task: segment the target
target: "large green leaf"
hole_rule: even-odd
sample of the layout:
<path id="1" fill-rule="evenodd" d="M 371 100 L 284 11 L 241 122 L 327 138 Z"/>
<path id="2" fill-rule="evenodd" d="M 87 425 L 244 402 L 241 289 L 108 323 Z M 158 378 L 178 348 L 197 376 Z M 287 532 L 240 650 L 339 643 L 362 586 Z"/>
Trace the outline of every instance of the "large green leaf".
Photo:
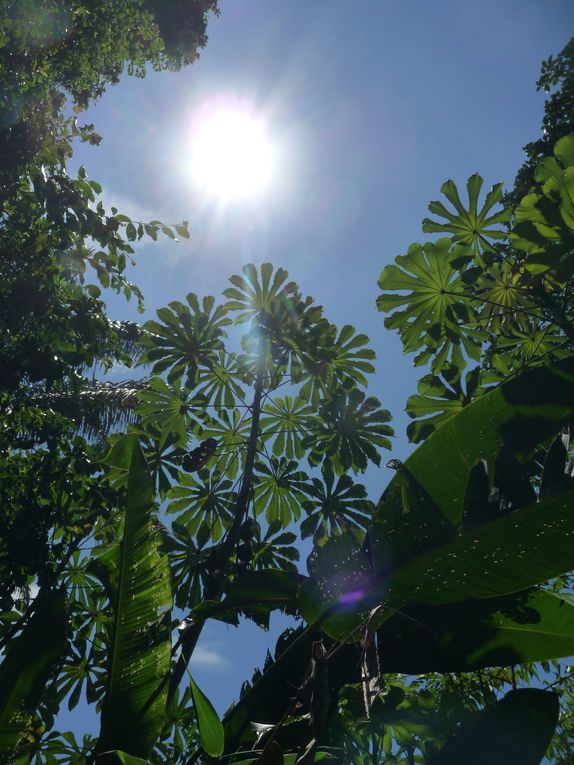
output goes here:
<path id="1" fill-rule="evenodd" d="M 404 609 L 384 624 L 378 632 L 378 645 L 381 671 L 414 674 L 433 672 L 466 672 L 484 667 L 501 666 L 553 659 L 574 654 L 574 607 L 552 593 L 537 588 L 501 598 L 493 598 L 482 601 L 468 601 L 442 606 L 414 606 Z"/>
<path id="2" fill-rule="evenodd" d="M 150 765 L 149 761 L 143 759 L 118 750 L 111 750 L 113 751 L 108 751 L 100 755 L 97 759 L 98 765 Z"/>
<path id="3" fill-rule="evenodd" d="M 467 481 L 472 467 L 481 457 L 489 461 L 490 473 L 501 444 L 506 444 L 520 461 L 531 455 L 537 446 L 553 436 L 574 417 L 574 356 L 555 364 L 530 370 L 477 399 L 440 427 L 405 461 L 405 467 L 430 496 L 435 504 L 454 526 L 460 524 Z M 405 477 L 400 471 L 388 487 L 403 483 Z"/>
<path id="4" fill-rule="evenodd" d="M 499 765 L 538 765 L 543 758 L 558 722 L 559 710 L 558 696 L 552 692 L 529 688 L 511 691 L 504 698 L 482 711 L 474 714 L 461 725 L 436 756 L 431 759 L 431 765 Z"/>
<path id="5" fill-rule="evenodd" d="M 298 595 L 297 603 L 300 613 L 309 625 L 324 626 L 326 632 L 331 636 L 342 641 L 357 641 L 360 637 L 359 627 L 366 616 L 366 610 L 370 604 L 368 597 L 373 589 L 372 565 L 369 556 L 357 538 L 351 532 L 329 538 L 321 547 L 315 547 L 308 559 L 309 578 L 301 585 Z"/>
<path id="6" fill-rule="evenodd" d="M 124 537 L 120 548 L 117 598 L 114 604 L 115 621 L 110 649 L 107 690 L 103 706 L 98 752 L 118 749 L 134 756 L 147 757 L 154 745 L 164 719 L 167 690 L 166 677 L 169 671 L 171 646 L 168 619 L 172 603 L 168 558 L 159 552 L 160 540 L 157 528 L 153 521 L 154 485 L 143 454 L 135 436 L 125 436 L 114 448 L 107 459 L 108 463 L 125 469 L 126 458 L 129 454 L 128 490 Z"/>
<path id="7" fill-rule="evenodd" d="M 41 590 L 36 599 L 33 615 L 21 634 L 10 641 L 0 668 L 0 761 L 4 763 L 21 758 L 20 762 L 28 762 L 26 731 L 52 671 L 63 652 L 66 645 L 67 617 L 65 591 Z"/>
<path id="8" fill-rule="evenodd" d="M 382 534 L 377 534 L 377 521 L 373 525 L 372 536 L 380 540 L 380 544 L 373 545 L 374 586 L 366 595 L 366 600 L 384 604 L 389 611 L 382 617 L 387 619 L 392 612 L 409 604 L 444 604 L 470 599 L 491 598 L 520 591 L 574 569 L 574 492 L 569 492 L 507 514 L 491 522 L 452 537 L 444 543 L 407 560 L 403 565 L 393 569 L 389 567 L 389 557 Z"/>
<path id="9" fill-rule="evenodd" d="M 223 726 L 217 714 L 210 701 L 199 688 L 191 676 L 189 676 L 191 691 L 198 724 L 199 735 L 201 746 L 207 754 L 213 757 L 218 757 L 223 753 L 224 745 L 224 731 Z"/>
<path id="10" fill-rule="evenodd" d="M 248 571 L 238 576 L 221 602 L 205 600 L 191 611 L 189 619 L 193 622 L 210 618 L 217 618 L 228 621 L 233 621 L 239 612 L 246 612 L 256 609 L 269 612 L 276 609 L 294 610 L 297 587 L 305 579 L 295 571 L 287 571 L 269 568 L 261 571 Z"/>

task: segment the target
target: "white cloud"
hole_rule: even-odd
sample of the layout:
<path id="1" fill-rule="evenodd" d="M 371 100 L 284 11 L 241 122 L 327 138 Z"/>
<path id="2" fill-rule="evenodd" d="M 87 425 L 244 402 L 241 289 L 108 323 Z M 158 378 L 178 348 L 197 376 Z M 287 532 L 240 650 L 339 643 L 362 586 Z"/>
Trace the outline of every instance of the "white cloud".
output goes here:
<path id="1" fill-rule="evenodd" d="M 110 209 L 112 206 L 117 208 L 119 213 L 126 215 L 136 222 L 148 222 L 160 217 L 156 210 L 155 213 L 132 198 L 124 195 L 115 193 L 111 191 L 109 192 L 104 188 L 103 193 L 97 198 L 103 202 L 106 212 L 110 213 Z"/>
<path id="2" fill-rule="evenodd" d="M 201 646 L 198 646 L 194 651 L 190 663 L 191 666 L 215 668 L 224 668 L 229 664 L 228 660 L 221 655 L 215 650 Z"/>

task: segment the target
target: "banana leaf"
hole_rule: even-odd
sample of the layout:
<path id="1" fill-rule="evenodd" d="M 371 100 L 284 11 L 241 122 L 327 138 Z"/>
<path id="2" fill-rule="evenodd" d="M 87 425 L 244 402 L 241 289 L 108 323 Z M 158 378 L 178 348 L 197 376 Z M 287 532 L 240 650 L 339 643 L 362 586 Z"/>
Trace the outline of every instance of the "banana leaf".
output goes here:
<path id="1" fill-rule="evenodd" d="M 399 471 L 389 485 L 389 490 L 404 485 L 408 474 L 413 475 L 453 526 L 461 522 L 465 490 L 470 470 L 481 457 L 488 461 L 489 475 L 493 474 L 494 459 L 504 443 L 521 462 L 530 456 L 538 445 L 553 437 L 563 426 L 574 418 L 574 357 L 569 357 L 555 364 L 533 369 L 483 395 L 437 429 L 404 463 L 407 472 Z"/>
<path id="2" fill-rule="evenodd" d="M 41 589 L 36 599 L 34 612 L 21 634 L 9 643 L 0 670 L 0 762 L 9 762 L 17 759 L 21 762 L 29 760 L 26 754 L 26 730 L 52 671 L 62 654 L 66 645 L 67 617 L 65 592 Z"/>
<path id="3" fill-rule="evenodd" d="M 153 517 L 154 484 L 144 456 L 135 436 L 130 435 L 123 438 L 115 445 L 107 459 L 108 464 L 124 470 L 129 458 L 128 487 L 124 537 L 120 547 L 114 627 L 110 650 L 107 690 L 103 705 L 100 737 L 97 749 L 99 753 L 116 749 L 137 757 L 147 757 L 152 749 L 164 721 L 171 648 L 169 622 L 172 600 L 168 559 L 159 550 L 161 540 Z"/>
<path id="4" fill-rule="evenodd" d="M 539 765 L 548 747 L 558 721 L 559 709 L 558 696 L 552 692 L 528 688 L 511 691 L 505 697 L 486 709 L 472 715 L 455 733 L 436 756 L 431 759 L 430 765 L 484 765 L 509 765 L 513 763 L 524 765 Z"/>
<path id="5" fill-rule="evenodd" d="M 383 624 L 377 634 L 380 665 L 382 672 L 416 674 L 432 672 L 465 672 L 487 667 L 504 666 L 528 662 L 541 661 L 574 655 L 574 607 L 554 594 L 540 589 L 532 589 L 506 597 L 457 603 L 444 606 L 414 606 L 406 609 Z"/>

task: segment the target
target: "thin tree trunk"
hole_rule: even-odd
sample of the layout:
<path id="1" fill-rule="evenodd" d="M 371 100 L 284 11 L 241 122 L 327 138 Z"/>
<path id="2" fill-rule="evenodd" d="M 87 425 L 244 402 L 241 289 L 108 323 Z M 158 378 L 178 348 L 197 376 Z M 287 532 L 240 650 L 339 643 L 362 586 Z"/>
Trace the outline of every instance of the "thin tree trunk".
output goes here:
<path id="1" fill-rule="evenodd" d="M 251 407 L 252 419 L 245 464 L 238 496 L 233 509 L 233 521 L 218 554 L 218 563 L 219 575 L 211 588 L 204 590 L 204 599 L 212 599 L 221 596 L 230 566 L 230 558 L 239 539 L 240 530 L 248 507 L 253 481 L 253 474 L 259 434 L 259 427 L 265 370 L 265 347 L 261 342 L 258 370 L 254 388 L 254 395 Z M 180 640 L 181 652 L 171 676 L 168 694 L 168 704 L 176 693 L 204 626 L 205 621 L 203 620 L 189 626 Z"/>

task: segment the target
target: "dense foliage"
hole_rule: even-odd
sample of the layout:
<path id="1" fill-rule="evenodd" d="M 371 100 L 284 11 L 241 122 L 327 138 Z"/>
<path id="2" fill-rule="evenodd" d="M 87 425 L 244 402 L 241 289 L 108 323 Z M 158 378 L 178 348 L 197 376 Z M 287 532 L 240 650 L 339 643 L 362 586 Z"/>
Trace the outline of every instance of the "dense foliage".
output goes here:
<path id="1" fill-rule="evenodd" d="M 104 25 L 89 3 L 7 3 L 0 58 L 3 83 L 19 67 L 7 96 L 14 116 L 3 129 L 2 191 L 0 238 L 0 319 L 5 341 L 1 353 L 0 514 L 0 761 L 22 763 L 177 762 L 308 763 L 330 758 L 343 763 L 539 763 L 550 743 L 557 762 L 569 763 L 569 705 L 567 669 L 555 660 L 574 654 L 574 613 L 567 576 L 574 567 L 573 483 L 569 431 L 574 414 L 574 316 L 570 297 L 574 232 L 574 144 L 565 92 L 555 93 L 547 114 L 555 134 L 527 190 L 505 198 L 499 184 L 480 203 L 481 177 L 469 178 L 467 206 L 450 180 L 441 187 L 448 203 L 432 202 L 422 229 L 441 238 L 412 246 L 381 274 L 379 307 L 426 372 L 409 404 L 411 439 L 423 442 L 405 463 L 389 461 L 395 475 L 378 503 L 371 502 L 358 477 L 391 446 L 390 415 L 366 389 L 375 358 L 367 337 L 348 324 L 338 329 L 281 267 L 246 265 L 218 299 L 190 294 L 169 304 L 142 326 L 115 323 L 105 314 L 104 289 L 143 299 L 125 277 L 125 266 L 142 236 L 187 236 L 187 226 L 133 221 L 96 201 L 101 187 L 81 172 L 74 180 L 65 171 L 74 140 L 99 141 L 92 126 L 81 127 L 62 113 L 64 91 L 81 107 L 117 80 L 125 64 L 142 75 L 146 64 L 172 69 L 192 61 L 205 41 L 205 19 L 214 2 L 126 2 L 97 4 L 115 23 Z M 298 618 L 222 720 L 186 669 L 207 619 L 236 624 L 243 615 L 264 628 L 276 608 Z M 147 377 L 123 386 L 89 382 L 85 369 L 119 361 L 144 365 Z M 86 701 L 101 717 L 98 737 L 59 729 L 58 711 Z M 549 86 L 572 81 L 569 47 L 543 71 Z M 305 577 L 297 567 L 301 539 L 313 541 Z"/>

